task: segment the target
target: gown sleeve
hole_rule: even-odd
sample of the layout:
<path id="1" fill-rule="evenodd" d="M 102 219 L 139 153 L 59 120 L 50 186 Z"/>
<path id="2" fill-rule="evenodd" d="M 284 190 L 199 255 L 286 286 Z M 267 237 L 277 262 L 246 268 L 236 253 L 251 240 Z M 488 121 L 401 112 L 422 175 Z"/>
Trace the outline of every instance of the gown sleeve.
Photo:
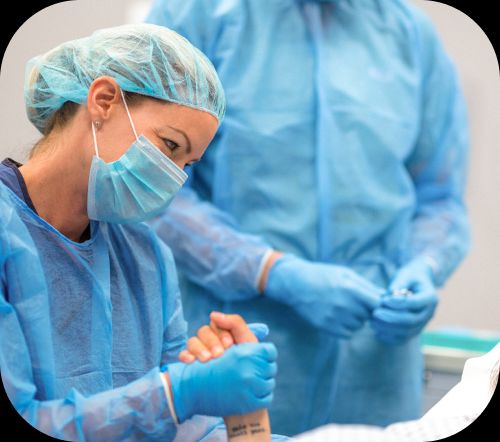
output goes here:
<path id="1" fill-rule="evenodd" d="M 192 189 L 186 188 L 178 194 L 167 211 L 160 217 L 154 220 L 151 224 L 161 239 L 171 247 L 180 270 L 192 281 L 211 290 L 214 295 L 223 300 L 233 301 L 251 298 L 258 295 L 258 283 L 264 262 L 271 248 L 259 237 L 240 232 L 232 218 L 208 202 L 201 201 Z"/>
<path id="2" fill-rule="evenodd" d="M 195 191 L 186 184 L 164 215 L 156 219 L 152 224 L 158 234 L 172 249 L 178 268 L 192 281 L 208 289 L 221 300 L 234 301 L 252 298 L 258 295 L 258 284 L 264 264 L 272 249 L 261 237 L 241 232 L 235 219 L 207 201 L 203 201 Z M 217 61 L 214 52 L 224 21 L 222 17 L 227 12 L 222 2 L 209 0 L 201 2 L 194 0 L 155 0 L 146 19 L 147 22 L 168 27 L 182 35 L 207 55 L 216 67 Z M 220 135 L 224 129 L 222 125 L 216 137 Z"/>
<path id="3" fill-rule="evenodd" d="M 155 367 L 139 379 L 124 386 L 85 397 L 73 387 L 65 397 L 51 400 L 40 400 L 41 397 L 54 397 L 54 360 L 49 313 L 44 290 L 43 273 L 33 244 L 25 226 L 15 212 L 2 197 L 2 189 L 0 185 L 0 369 L 4 388 L 13 406 L 26 421 L 41 432 L 63 440 L 124 441 L 141 439 L 154 440 L 172 440 L 178 430 L 169 412 L 159 367 Z M 22 295 L 25 309 L 17 309 L 12 301 Z M 29 277 L 22 275 L 19 269 L 28 269 Z M 26 311 L 33 312 L 28 319 L 23 316 Z M 33 339 L 26 339 L 28 332 Z"/>
<path id="4" fill-rule="evenodd" d="M 407 164 L 416 189 L 417 207 L 413 221 L 410 248 L 410 259 L 421 257 L 427 260 L 433 269 L 436 284 L 441 287 L 466 255 L 470 244 L 470 231 L 464 201 L 464 191 L 467 173 L 469 141 L 468 124 L 465 101 L 454 65 L 446 53 L 428 18 L 419 12 L 419 47 L 422 72 L 421 83 L 421 122 L 416 147 Z"/>

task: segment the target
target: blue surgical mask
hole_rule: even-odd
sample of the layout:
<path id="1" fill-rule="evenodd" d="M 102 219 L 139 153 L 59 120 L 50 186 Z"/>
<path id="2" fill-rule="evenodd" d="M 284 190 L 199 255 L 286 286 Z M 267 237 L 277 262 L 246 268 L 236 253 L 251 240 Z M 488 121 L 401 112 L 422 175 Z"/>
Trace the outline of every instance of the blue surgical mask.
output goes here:
<path id="1" fill-rule="evenodd" d="M 96 154 L 92 160 L 89 177 L 87 205 L 89 219 L 113 223 L 128 223 L 145 221 L 158 215 L 164 211 L 187 179 L 187 174 L 165 155 L 151 142 L 144 135 L 138 136 L 122 91 L 122 97 L 136 140 L 117 161 L 107 163 L 100 159 L 94 123 L 92 123 L 92 130 Z"/>

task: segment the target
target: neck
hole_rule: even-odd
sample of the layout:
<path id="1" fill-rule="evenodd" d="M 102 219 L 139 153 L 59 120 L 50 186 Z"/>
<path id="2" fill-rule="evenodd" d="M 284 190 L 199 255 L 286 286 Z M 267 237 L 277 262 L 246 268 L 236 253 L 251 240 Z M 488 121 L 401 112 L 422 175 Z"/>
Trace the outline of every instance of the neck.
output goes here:
<path id="1" fill-rule="evenodd" d="M 43 150 L 21 167 L 20 171 L 26 183 L 28 191 L 39 216 L 50 224 L 65 236 L 76 242 L 80 241 L 83 233 L 88 226 L 89 220 L 87 213 L 87 198 L 89 163 L 84 158 L 84 146 L 69 137 L 65 137 L 61 134 L 57 136 L 52 136 L 44 141 Z"/>

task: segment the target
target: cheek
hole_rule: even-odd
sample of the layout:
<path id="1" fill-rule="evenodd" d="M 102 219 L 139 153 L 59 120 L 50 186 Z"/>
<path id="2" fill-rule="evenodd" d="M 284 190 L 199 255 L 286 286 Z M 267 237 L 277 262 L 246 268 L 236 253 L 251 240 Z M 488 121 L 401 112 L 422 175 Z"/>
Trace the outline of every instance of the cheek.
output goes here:
<path id="1" fill-rule="evenodd" d="M 106 133 L 97 133 L 96 135 L 99 157 L 108 163 L 118 160 L 130 147 L 135 140 L 134 134 L 129 134 L 123 135 L 123 132 L 117 131 L 110 131 Z"/>
<path id="2" fill-rule="evenodd" d="M 181 168 L 184 169 L 184 167 L 193 162 L 195 162 L 200 159 L 205 151 L 205 148 L 201 149 L 198 149 L 194 146 L 189 154 L 186 153 L 184 147 L 173 151 L 169 156 L 172 160 L 176 164 Z"/>
<path id="3" fill-rule="evenodd" d="M 188 163 L 192 162 L 192 157 L 191 155 L 181 154 L 176 154 L 175 152 L 170 155 L 168 155 L 171 160 L 179 167 L 182 169 L 184 169 Z"/>
<path id="4" fill-rule="evenodd" d="M 174 161 L 174 162 L 180 169 L 185 170 L 186 166 L 187 166 L 187 162 L 183 161 Z"/>
<path id="5" fill-rule="evenodd" d="M 159 151 L 171 160 L 178 166 L 183 169 L 185 165 L 189 161 L 188 156 L 184 153 L 180 152 L 180 149 L 173 151 L 164 145 L 163 141 L 158 141 L 148 138 L 155 146 Z"/>
<path id="6" fill-rule="evenodd" d="M 165 145 L 164 141 L 160 138 L 153 132 L 147 132 L 145 131 L 137 134 L 140 135 L 138 136 L 142 135 L 157 149 L 163 154 L 175 162 L 176 162 L 176 160 L 174 154 L 171 149 L 170 149 L 166 146 Z"/>

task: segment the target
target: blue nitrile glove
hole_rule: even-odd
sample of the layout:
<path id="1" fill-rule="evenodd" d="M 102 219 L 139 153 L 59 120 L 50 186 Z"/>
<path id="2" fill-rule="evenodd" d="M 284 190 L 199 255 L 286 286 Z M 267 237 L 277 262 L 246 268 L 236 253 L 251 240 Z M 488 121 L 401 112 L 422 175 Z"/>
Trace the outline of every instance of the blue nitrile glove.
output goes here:
<path id="1" fill-rule="evenodd" d="M 268 326 L 264 323 L 250 323 L 249 322 L 248 327 L 252 333 L 256 336 L 259 342 L 260 341 L 264 340 L 268 335 L 269 334 L 269 330 Z"/>
<path id="2" fill-rule="evenodd" d="M 180 423 L 196 414 L 214 416 L 224 416 L 245 414 L 260 409 L 268 407 L 272 401 L 275 384 L 277 349 L 272 343 L 245 343 L 232 346 L 220 357 L 204 363 L 197 361 L 191 364 L 176 363 L 168 365 L 168 370 L 171 382 L 174 406 Z"/>
<path id="3" fill-rule="evenodd" d="M 346 267 L 321 263 L 314 263 L 286 254 L 277 260 L 269 271 L 265 294 L 271 298 L 291 306 L 296 312 L 317 328 L 341 338 L 347 338 L 363 326 L 364 322 L 372 316 L 372 312 L 380 303 L 380 298 L 385 291 Z"/>
<path id="4" fill-rule="evenodd" d="M 374 311 L 371 324 L 377 338 L 382 342 L 389 344 L 400 344 L 419 334 L 434 314 L 438 301 L 432 270 L 429 265 L 422 260 L 414 260 L 399 270 L 389 288 L 390 294 L 383 297 L 381 306 Z M 407 295 L 399 296 L 392 294 L 405 290 L 409 291 Z"/>

